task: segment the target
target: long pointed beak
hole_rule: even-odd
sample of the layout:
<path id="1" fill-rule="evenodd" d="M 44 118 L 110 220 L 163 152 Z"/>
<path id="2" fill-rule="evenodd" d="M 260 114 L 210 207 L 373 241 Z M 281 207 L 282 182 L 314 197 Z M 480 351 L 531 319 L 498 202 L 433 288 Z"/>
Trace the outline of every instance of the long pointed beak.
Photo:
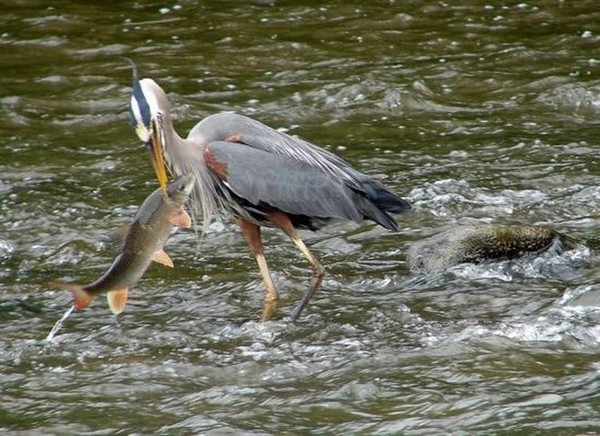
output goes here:
<path id="1" fill-rule="evenodd" d="M 152 131 L 152 135 L 150 140 L 146 145 L 150 153 L 151 161 L 160 186 L 166 197 L 167 191 L 167 185 L 168 179 L 166 167 L 166 163 L 164 158 L 163 149 L 162 136 L 158 125 L 155 125 Z"/>

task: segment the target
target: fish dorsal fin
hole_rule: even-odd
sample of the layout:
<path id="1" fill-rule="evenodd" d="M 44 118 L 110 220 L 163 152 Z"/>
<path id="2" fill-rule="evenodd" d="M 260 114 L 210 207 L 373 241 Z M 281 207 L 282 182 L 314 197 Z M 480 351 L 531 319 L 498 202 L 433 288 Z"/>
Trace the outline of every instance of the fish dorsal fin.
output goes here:
<path id="1" fill-rule="evenodd" d="M 156 262 L 172 268 L 174 265 L 172 260 L 167 253 L 163 250 L 160 250 L 155 253 L 153 258 L 152 260 Z"/>
<path id="2" fill-rule="evenodd" d="M 192 226 L 192 222 L 191 218 L 187 212 L 182 209 L 173 215 L 169 218 L 169 222 L 174 225 L 183 228 L 189 228 Z"/>
<path id="3" fill-rule="evenodd" d="M 129 288 L 124 288 L 122 289 L 109 291 L 107 294 L 107 300 L 110 308 L 113 314 L 117 315 L 123 312 L 123 310 L 126 308 L 128 297 Z"/>

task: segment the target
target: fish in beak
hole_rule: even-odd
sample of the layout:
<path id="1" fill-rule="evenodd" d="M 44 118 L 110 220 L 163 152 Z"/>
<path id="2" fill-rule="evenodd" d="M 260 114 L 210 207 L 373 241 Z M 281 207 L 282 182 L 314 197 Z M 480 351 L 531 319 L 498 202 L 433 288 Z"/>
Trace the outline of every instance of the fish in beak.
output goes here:
<path id="1" fill-rule="evenodd" d="M 164 156 L 164 134 L 161 123 L 157 120 L 153 120 L 150 140 L 145 145 L 149 152 L 152 164 L 158 181 L 165 197 L 167 193 L 166 189 L 168 181 L 166 162 Z"/>

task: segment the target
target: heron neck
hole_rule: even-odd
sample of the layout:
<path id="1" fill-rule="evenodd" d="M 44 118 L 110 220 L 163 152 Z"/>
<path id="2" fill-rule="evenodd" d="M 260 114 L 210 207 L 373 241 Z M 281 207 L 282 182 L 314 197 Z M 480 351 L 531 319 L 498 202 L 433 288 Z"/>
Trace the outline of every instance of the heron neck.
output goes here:
<path id="1" fill-rule="evenodd" d="M 178 134 L 174 128 L 172 120 L 170 116 L 165 116 L 163 123 L 163 131 L 165 136 L 164 153 L 167 163 L 171 171 L 178 175 L 181 173 L 180 169 L 175 164 L 179 161 L 178 157 L 181 153 L 184 147 L 183 140 Z"/>
<path id="2" fill-rule="evenodd" d="M 174 127 L 172 119 L 169 112 L 163 117 L 163 128 L 167 144 L 167 148 L 170 147 L 176 146 L 180 143 L 182 138 L 178 135 Z"/>

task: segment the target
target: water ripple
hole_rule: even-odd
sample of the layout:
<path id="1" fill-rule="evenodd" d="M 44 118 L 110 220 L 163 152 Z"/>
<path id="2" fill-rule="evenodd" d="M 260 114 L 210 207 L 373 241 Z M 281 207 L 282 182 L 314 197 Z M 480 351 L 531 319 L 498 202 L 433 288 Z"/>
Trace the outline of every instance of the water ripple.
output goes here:
<path id="1" fill-rule="evenodd" d="M 443 434 L 541 433 L 594 434 L 600 425 L 597 417 L 599 328 L 597 206 L 599 198 L 596 122 L 599 92 L 594 51 L 600 38 L 598 6 L 593 1 L 498 4 L 475 1 L 468 4 L 391 2 L 387 5 L 334 3 L 315 6 L 272 1 L 143 3 L 68 3 L 51 5 L 35 0 L 8 7 L 0 41 L 3 51 L 0 158 L 0 357 L 2 428 L 6 434 L 162 433 L 199 434 Z M 152 77 L 164 87 L 173 105 L 175 126 L 183 137 L 200 118 L 220 110 L 243 112 L 277 128 L 322 145 L 409 199 L 415 208 L 398 218 L 399 232 L 388 232 L 372 224 L 334 223 L 319 233 L 301 233 L 328 271 L 322 288 L 297 324 L 286 319 L 308 287 L 312 272 L 293 244 L 277 231 L 264 231 L 266 255 L 281 295 L 279 316 L 267 323 L 257 322 L 265 295 L 260 275 L 241 234 L 230 221 L 215 222 L 199 244 L 193 231 L 178 231 L 165 247 L 176 262 L 173 270 L 153 266 L 133 290 L 127 310 L 116 319 L 101 297 L 86 311 L 70 314 L 51 342 L 44 340 L 56 321 L 73 304 L 69 293 L 46 290 L 48 280 L 92 281 L 101 275 L 114 256 L 105 237 L 129 222 L 144 197 L 156 186 L 150 162 L 126 120 L 132 71 L 119 54 L 134 58 L 143 77 Z M 427 275 L 412 275 L 406 266 L 405 250 L 414 241 L 461 223 L 542 224 L 574 238 L 579 247 L 563 254 L 480 265 L 461 265 Z"/>

